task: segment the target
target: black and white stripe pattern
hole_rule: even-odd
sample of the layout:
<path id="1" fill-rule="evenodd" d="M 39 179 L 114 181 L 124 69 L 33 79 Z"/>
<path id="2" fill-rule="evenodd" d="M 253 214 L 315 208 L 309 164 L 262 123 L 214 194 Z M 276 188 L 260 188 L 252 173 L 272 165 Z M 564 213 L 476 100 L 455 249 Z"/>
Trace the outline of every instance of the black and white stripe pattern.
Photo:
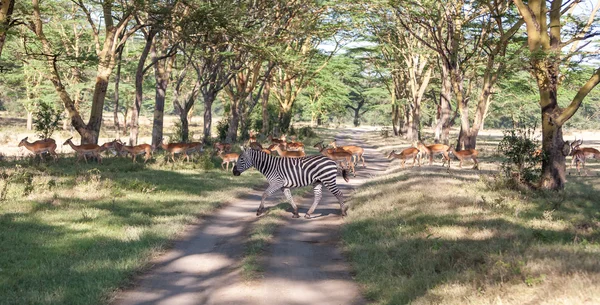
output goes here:
<path id="1" fill-rule="evenodd" d="M 244 149 L 239 158 L 233 170 L 233 175 L 238 176 L 243 172 L 253 166 L 267 178 L 269 186 L 263 194 L 260 205 L 257 211 L 257 216 L 261 214 L 264 210 L 264 203 L 265 199 L 276 191 L 281 189 L 291 204 L 294 210 L 294 218 L 299 217 L 297 205 L 294 203 L 290 189 L 309 185 L 313 185 L 315 198 L 311 207 L 304 217 L 309 218 L 320 201 L 322 196 L 322 187 L 325 186 L 339 201 L 342 216 L 346 215 L 347 206 L 344 204 L 343 195 L 336 185 L 337 167 L 336 162 L 322 155 L 316 155 L 297 158 L 282 158 L 269 155 L 261 151 L 252 149 Z M 347 173 L 344 169 L 342 174 L 347 182 Z"/>

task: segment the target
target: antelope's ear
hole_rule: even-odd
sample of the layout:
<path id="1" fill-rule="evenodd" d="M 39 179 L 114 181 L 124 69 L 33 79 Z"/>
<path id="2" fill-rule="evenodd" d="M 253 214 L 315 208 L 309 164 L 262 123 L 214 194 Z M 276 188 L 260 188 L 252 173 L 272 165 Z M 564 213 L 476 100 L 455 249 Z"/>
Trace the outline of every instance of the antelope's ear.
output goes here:
<path id="1" fill-rule="evenodd" d="M 246 149 L 247 148 L 242 145 L 240 145 L 240 148 L 242 152 L 246 150 Z"/>

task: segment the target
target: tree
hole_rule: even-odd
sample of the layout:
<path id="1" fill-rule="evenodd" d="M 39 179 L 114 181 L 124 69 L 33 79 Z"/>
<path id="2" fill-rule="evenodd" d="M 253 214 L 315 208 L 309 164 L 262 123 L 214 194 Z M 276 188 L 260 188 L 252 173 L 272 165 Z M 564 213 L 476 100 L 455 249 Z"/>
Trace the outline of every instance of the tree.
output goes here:
<path id="1" fill-rule="evenodd" d="M 97 143 L 102 122 L 102 116 L 109 78 L 116 63 L 117 51 L 139 27 L 128 27 L 129 22 L 133 17 L 134 6 L 115 6 L 112 1 L 101 2 L 101 14 L 104 26 L 103 41 L 101 41 L 101 30 L 95 22 L 91 9 L 92 5 L 87 4 L 80 0 L 76 4 L 89 23 L 90 34 L 93 40 L 98 61 L 97 66 L 96 79 L 93 92 L 90 116 L 87 125 L 83 120 L 71 96 L 65 88 L 57 62 L 60 55 L 55 49 L 44 32 L 44 24 L 39 0 L 32 0 L 32 17 L 27 26 L 36 36 L 42 47 L 42 51 L 49 69 L 49 77 L 69 114 L 73 126 L 82 138 L 82 143 Z"/>
<path id="2" fill-rule="evenodd" d="M 521 0 L 512 0 L 525 22 L 527 34 L 527 46 L 530 53 L 529 58 L 530 70 L 537 82 L 539 93 L 539 105 L 541 109 L 542 147 L 545 157 L 542 163 L 542 172 L 540 187 L 544 189 L 558 190 L 563 189 L 566 181 L 565 166 L 568 144 L 563 140 L 562 127 L 577 111 L 588 94 L 600 81 L 600 68 L 598 68 L 565 108 L 561 107 L 558 103 L 558 90 L 561 83 L 561 67 L 568 63 L 577 55 L 585 54 L 584 48 L 588 43 L 579 46 L 579 42 L 584 41 L 599 35 L 598 29 L 593 26 L 596 14 L 600 6 L 600 1 L 597 2 L 587 17 L 573 14 L 575 7 L 582 4 L 578 1 L 549 0 L 551 1 L 531 0 L 525 3 Z M 565 48 L 569 48 L 569 52 L 564 52 Z"/>

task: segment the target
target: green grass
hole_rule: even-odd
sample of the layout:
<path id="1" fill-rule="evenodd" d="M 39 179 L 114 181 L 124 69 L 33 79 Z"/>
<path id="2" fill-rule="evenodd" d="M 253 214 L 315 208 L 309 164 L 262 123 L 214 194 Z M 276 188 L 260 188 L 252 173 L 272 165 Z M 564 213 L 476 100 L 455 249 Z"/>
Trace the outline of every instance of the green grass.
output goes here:
<path id="1" fill-rule="evenodd" d="M 484 154 L 481 162 L 490 170 L 479 173 L 473 170 L 453 168 L 449 174 L 438 165 L 400 170 L 397 162 L 392 164 L 392 170 L 368 183 L 355 193 L 350 203 L 352 209 L 342 230 L 344 247 L 356 273 L 355 279 L 363 286 L 366 299 L 375 304 L 600 304 L 600 193 L 598 187 L 600 183 L 597 173 L 598 163 L 590 164 L 590 177 L 571 177 L 564 192 L 521 192 L 508 190 L 499 186 L 487 173 L 494 173 L 493 155 L 489 160 Z M 381 139 L 388 151 L 401 143 Z"/>
<path id="2" fill-rule="evenodd" d="M 41 163 L 28 160 L 0 164 L 0 200 L 0 304 L 103 304 L 108 302 L 116 290 L 128 284 L 134 274 L 141 271 L 151 259 L 169 246 L 169 242 L 181 232 L 186 225 L 197 222 L 199 217 L 209 214 L 223 203 L 230 201 L 254 187 L 264 184 L 263 176 L 254 170 L 237 177 L 219 169 L 207 170 L 200 169 L 211 166 L 211 162 L 167 164 L 159 159 L 150 165 L 132 164 L 130 160 L 106 158 L 101 166 L 94 163 L 74 165 L 74 158 L 61 158 L 58 163 Z M 212 160 L 213 165 L 220 166 L 220 162 Z"/>

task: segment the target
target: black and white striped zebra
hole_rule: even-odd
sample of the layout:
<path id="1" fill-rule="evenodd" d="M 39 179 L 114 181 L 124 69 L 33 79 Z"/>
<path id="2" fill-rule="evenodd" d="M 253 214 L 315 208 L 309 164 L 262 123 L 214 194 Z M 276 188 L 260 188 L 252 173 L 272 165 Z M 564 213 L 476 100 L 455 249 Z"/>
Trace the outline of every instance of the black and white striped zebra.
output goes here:
<path id="1" fill-rule="evenodd" d="M 344 204 L 343 195 L 336 185 L 336 178 L 338 170 L 336 162 L 322 155 L 315 155 L 296 158 L 282 158 L 269 155 L 259 150 L 242 148 L 242 151 L 233 170 L 233 175 L 238 176 L 243 172 L 253 166 L 267 178 L 269 186 L 263 194 L 260 205 L 257 211 L 257 217 L 264 212 L 264 200 L 276 191 L 281 189 L 294 209 L 293 218 L 299 218 L 297 205 L 294 203 L 290 189 L 309 185 L 313 185 L 314 191 L 314 201 L 311 207 L 304 216 L 309 219 L 322 198 L 322 189 L 324 185 L 339 201 L 342 216 L 346 216 L 348 206 Z M 345 180 L 348 181 L 347 172 L 343 169 L 342 174 Z"/>

